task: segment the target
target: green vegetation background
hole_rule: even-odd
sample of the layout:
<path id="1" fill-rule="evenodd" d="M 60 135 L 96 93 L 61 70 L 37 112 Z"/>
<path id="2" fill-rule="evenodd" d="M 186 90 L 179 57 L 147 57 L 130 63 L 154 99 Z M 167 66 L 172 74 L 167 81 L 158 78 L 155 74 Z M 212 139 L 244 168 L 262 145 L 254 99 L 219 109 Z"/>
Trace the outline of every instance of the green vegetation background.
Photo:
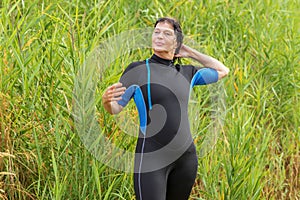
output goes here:
<path id="1" fill-rule="evenodd" d="M 196 41 L 202 51 L 219 59 L 231 69 L 230 75 L 222 82 L 226 96 L 227 110 L 223 128 L 212 151 L 199 159 L 199 167 L 197 179 L 190 199 L 226 199 L 230 200 L 243 199 L 299 199 L 300 184 L 299 180 L 300 158 L 299 150 L 300 136 L 299 114 L 300 110 L 300 58 L 299 18 L 300 0 L 246 0 L 242 1 L 232 0 L 188 0 L 170 1 L 162 0 L 140 1 L 118 0 L 114 1 L 88 0 L 67 1 L 59 0 L 1 0 L 0 5 L 0 142 L 0 199 L 135 199 L 133 189 L 132 174 L 118 171 L 110 168 L 97 161 L 85 148 L 75 131 L 72 115 L 74 80 L 87 55 L 103 41 L 116 34 L 132 29 L 150 27 L 157 18 L 163 16 L 173 16 L 181 21 L 185 35 Z M 102 89 L 116 81 L 122 71 L 130 61 L 145 59 L 151 52 L 142 53 L 138 51 L 118 60 L 118 67 L 110 67 L 104 79 L 98 82 L 97 101 L 99 121 L 104 132 L 112 134 L 112 139 L 118 141 L 118 135 L 122 134 L 111 117 L 104 112 L 100 102 Z M 205 129 L 205 123 L 201 123 L 200 130 Z"/>

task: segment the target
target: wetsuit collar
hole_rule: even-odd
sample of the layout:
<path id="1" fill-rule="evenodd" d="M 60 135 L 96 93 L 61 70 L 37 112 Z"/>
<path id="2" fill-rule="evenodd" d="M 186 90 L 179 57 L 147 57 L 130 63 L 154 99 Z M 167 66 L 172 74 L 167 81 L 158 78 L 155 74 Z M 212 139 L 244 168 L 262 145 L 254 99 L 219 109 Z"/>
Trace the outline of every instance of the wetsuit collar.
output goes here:
<path id="1" fill-rule="evenodd" d="M 158 63 L 169 66 L 172 65 L 173 65 L 173 60 L 164 59 L 160 57 L 155 54 L 154 53 L 150 59 L 151 62 Z"/>

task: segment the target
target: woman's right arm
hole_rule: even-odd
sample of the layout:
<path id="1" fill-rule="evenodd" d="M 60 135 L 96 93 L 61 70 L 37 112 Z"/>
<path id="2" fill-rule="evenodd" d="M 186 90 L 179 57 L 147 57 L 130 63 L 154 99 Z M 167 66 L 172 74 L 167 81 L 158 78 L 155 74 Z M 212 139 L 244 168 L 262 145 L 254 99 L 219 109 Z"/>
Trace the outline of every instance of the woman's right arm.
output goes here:
<path id="1" fill-rule="evenodd" d="M 111 114 L 117 114 L 122 111 L 123 107 L 116 102 L 122 99 L 121 95 L 123 95 L 126 89 L 125 87 L 122 87 L 122 83 L 118 82 L 108 87 L 105 91 L 102 96 L 102 103 L 106 111 Z"/>

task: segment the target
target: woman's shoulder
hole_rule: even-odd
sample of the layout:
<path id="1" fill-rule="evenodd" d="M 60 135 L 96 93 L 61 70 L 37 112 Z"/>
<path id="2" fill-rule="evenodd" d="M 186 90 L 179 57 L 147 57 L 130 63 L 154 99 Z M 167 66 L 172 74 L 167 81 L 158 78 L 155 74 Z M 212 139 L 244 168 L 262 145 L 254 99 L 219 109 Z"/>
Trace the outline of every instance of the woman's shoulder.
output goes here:
<path id="1" fill-rule="evenodd" d="M 132 70 L 135 69 L 139 68 L 140 67 L 144 67 L 145 65 L 145 60 L 141 60 L 143 61 L 135 61 L 130 63 L 126 68 L 123 73 L 127 73 L 127 72 Z"/>
<path id="2" fill-rule="evenodd" d="M 135 61 L 130 63 L 126 68 L 124 72 L 124 73 L 128 71 L 138 67 L 145 66 L 145 62 L 146 64 L 145 60 L 141 60 L 143 61 Z"/>

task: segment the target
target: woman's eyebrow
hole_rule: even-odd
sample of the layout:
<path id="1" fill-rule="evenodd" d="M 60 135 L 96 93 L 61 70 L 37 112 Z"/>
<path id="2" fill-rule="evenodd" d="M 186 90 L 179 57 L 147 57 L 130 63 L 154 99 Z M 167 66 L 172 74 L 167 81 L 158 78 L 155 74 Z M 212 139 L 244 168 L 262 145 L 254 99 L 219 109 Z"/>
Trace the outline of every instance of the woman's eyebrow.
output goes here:
<path id="1" fill-rule="evenodd" d="M 175 30 L 168 28 L 163 28 L 155 27 L 155 29 L 154 30 L 167 31 L 173 32 Z"/>

